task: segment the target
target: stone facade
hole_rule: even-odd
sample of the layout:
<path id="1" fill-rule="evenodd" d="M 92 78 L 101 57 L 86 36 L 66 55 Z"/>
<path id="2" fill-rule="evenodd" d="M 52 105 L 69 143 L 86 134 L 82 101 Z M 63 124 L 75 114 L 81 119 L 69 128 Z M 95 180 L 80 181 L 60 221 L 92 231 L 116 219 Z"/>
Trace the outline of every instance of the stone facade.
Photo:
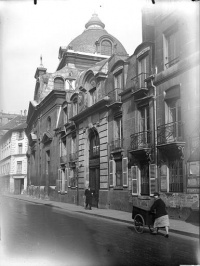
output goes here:
<path id="1" fill-rule="evenodd" d="M 107 42 L 103 43 L 104 34 L 101 38 L 99 32 L 90 38 L 98 37 L 97 44 L 97 53 L 91 54 L 89 49 L 95 49 L 94 43 L 89 47 L 81 47 L 78 52 L 78 40 L 85 36 L 78 37 L 69 46 L 60 48 L 59 53 L 60 62 L 56 73 L 48 74 L 42 65 L 36 70 L 36 86 L 34 100 L 30 104 L 27 122 L 28 126 L 26 131 L 29 141 L 28 194 L 35 196 L 84 206 L 84 190 L 89 185 L 94 193 L 92 206 L 115 209 L 131 212 L 133 205 L 145 208 L 149 208 L 152 203 L 153 192 L 159 191 L 166 203 L 172 216 L 185 219 L 189 216 L 192 209 L 199 209 L 199 119 L 199 82 L 197 73 L 199 66 L 199 59 L 198 40 L 195 34 L 191 35 L 190 42 L 187 42 L 188 28 L 192 21 L 188 18 L 179 15 L 179 10 L 166 12 L 155 9 L 143 10 L 143 42 L 137 46 L 132 56 L 128 56 L 119 44 L 115 45 L 116 41 L 108 36 Z M 88 25 L 97 30 L 104 28 L 104 24 L 93 17 Z M 104 50 L 100 50 L 105 44 L 109 46 Z M 86 33 L 89 34 L 89 26 Z"/>

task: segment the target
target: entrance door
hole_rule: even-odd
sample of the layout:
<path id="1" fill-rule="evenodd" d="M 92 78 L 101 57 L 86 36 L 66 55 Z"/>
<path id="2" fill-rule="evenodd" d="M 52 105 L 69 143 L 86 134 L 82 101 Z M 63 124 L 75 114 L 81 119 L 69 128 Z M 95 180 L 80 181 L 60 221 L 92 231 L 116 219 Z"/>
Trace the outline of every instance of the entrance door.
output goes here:
<path id="1" fill-rule="evenodd" d="M 92 206 L 98 208 L 99 195 L 100 183 L 100 169 L 98 168 L 92 168 L 92 166 L 89 170 L 89 185 L 93 194 L 92 202 Z"/>
<path id="2" fill-rule="evenodd" d="M 14 179 L 14 194 L 18 194 L 17 195 L 21 194 L 21 179 Z"/>

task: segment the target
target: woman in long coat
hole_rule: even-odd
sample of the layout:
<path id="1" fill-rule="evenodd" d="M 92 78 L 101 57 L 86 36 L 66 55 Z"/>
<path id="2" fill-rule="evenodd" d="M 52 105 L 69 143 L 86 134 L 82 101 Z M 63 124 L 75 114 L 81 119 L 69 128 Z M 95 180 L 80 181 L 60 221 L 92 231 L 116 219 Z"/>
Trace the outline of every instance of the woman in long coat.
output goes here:
<path id="1" fill-rule="evenodd" d="M 164 227 L 165 227 L 166 233 L 165 237 L 168 238 L 169 236 L 169 218 L 168 214 L 166 210 L 166 206 L 164 202 L 160 197 L 160 194 L 157 192 L 154 193 L 154 198 L 155 200 L 152 206 L 151 207 L 150 211 L 153 213 L 155 213 L 155 217 L 154 226 L 155 230 L 153 233 L 153 234 L 157 234 L 159 228 Z"/>

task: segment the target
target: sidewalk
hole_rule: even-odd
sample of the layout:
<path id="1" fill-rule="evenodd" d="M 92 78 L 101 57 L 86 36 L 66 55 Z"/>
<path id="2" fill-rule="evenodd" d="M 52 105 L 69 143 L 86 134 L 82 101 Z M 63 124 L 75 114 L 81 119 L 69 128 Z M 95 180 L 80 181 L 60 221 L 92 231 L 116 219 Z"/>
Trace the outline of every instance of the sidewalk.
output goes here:
<path id="1" fill-rule="evenodd" d="M 102 209 L 92 208 L 92 210 L 85 210 L 82 206 L 78 206 L 74 204 L 53 201 L 47 200 L 38 199 L 25 195 L 19 195 L 5 194 L 7 195 L 3 195 L 3 197 L 8 197 L 15 198 L 19 200 L 22 200 L 35 203 L 36 204 L 40 204 L 48 206 L 55 207 L 70 211 L 82 213 L 89 215 L 92 215 L 105 218 L 108 219 L 115 220 L 134 225 L 133 224 L 132 214 L 128 212 L 121 211 L 109 209 Z M 199 225 L 195 225 L 181 220 L 178 220 L 170 219 L 170 232 L 180 234 L 197 238 L 199 238 Z"/>

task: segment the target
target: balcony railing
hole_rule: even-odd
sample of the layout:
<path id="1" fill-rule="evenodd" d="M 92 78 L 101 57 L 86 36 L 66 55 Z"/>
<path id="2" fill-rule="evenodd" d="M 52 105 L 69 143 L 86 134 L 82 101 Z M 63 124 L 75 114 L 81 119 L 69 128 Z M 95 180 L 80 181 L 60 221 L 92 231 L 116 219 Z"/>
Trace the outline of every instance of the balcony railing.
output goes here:
<path id="1" fill-rule="evenodd" d="M 72 161 L 76 161 L 78 158 L 78 152 L 73 152 L 75 153 L 70 153 L 69 156 L 69 160 Z"/>
<path id="2" fill-rule="evenodd" d="M 174 122 L 162 125 L 157 128 L 157 139 L 158 145 L 164 144 L 171 143 L 179 141 L 183 141 L 183 123 L 179 121 L 180 122 Z"/>
<path id="3" fill-rule="evenodd" d="M 123 148 L 123 139 L 117 139 L 113 141 L 112 141 L 110 145 L 110 150 L 111 152 L 114 151 L 118 150 Z"/>
<path id="4" fill-rule="evenodd" d="M 95 158 L 100 156 L 100 146 L 94 146 L 90 149 L 89 156 L 90 159 Z"/>
<path id="5" fill-rule="evenodd" d="M 134 92 L 136 92 L 140 90 L 141 89 L 147 89 L 147 86 L 145 80 L 149 75 L 148 73 L 140 73 L 140 74 L 136 76 L 132 79 L 134 84 L 133 83 L 134 87 Z"/>
<path id="6" fill-rule="evenodd" d="M 129 137 L 131 137 L 131 149 L 134 150 L 138 150 L 148 148 L 150 148 L 150 138 L 151 132 L 149 131 L 143 131 L 141 132 L 140 132 L 133 134 Z"/>
<path id="7" fill-rule="evenodd" d="M 115 88 L 115 89 L 108 93 L 108 97 L 110 97 L 110 103 L 112 104 L 117 102 L 121 102 L 121 96 L 118 95 L 122 92 L 122 88 Z"/>
<path id="8" fill-rule="evenodd" d="M 167 61 L 169 62 L 165 64 L 166 68 L 168 68 L 175 64 L 179 62 L 180 58 L 179 60 L 179 57 L 174 58 L 173 60 Z"/>
<path id="9" fill-rule="evenodd" d="M 66 155 L 62 155 L 60 158 L 60 162 L 61 164 L 64 163 L 62 164 L 67 163 L 67 156 Z"/>

